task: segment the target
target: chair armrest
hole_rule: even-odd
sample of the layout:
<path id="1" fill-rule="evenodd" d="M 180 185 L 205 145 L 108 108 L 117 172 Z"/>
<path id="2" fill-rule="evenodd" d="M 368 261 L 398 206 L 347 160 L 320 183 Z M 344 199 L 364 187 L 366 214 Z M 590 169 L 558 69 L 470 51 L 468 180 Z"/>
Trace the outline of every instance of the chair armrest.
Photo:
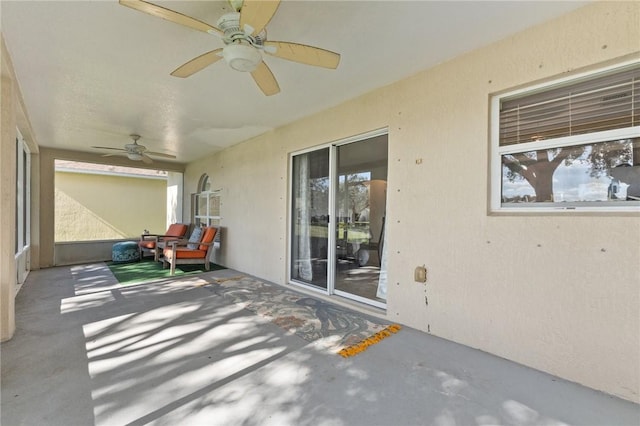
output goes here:
<path id="1" fill-rule="evenodd" d="M 157 235 L 157 237 L 159 241 L 164 240 L 168 240 L 166 239 L 173 240 L 185 240 L 185 237 L 183 236 L 179 237 L 172 235 Z"/>
<path id="2" fill-rule="evenodd" d="M 174 249 L 179 246 L 185 246 L 189 244 L 193 244 L 188 241 L 188 239 L 171 239 L 173 240 L 164 241 L 164 242 L 166 246 L 170 246 L 170 248 Z"/>
<path id="3" fill-rule="evenodd" d="M 170 246 L 170 248 L 174 249 L 179 246 L 186 246 L 190 244 L 193 244 L 199 246 L 201 245 L 210 246 L 214 244 L 214 242 L 191 242 L 186 239 L 180 239 L 178 240 L 174 240 L 166 241 L 165 244 L 169 246 Z"/>

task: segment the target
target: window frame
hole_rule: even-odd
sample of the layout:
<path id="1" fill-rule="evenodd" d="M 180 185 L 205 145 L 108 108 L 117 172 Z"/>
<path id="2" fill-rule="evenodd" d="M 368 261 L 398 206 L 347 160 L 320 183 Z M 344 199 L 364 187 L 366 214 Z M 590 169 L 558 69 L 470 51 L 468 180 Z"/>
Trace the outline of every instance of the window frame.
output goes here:
<path id="1" fill-rule="evenodd" d="M 15 253 L 16 257 L 29 248 L 30 244 L 31 232 L 30 228 L 31 222 L 31 157 L 29 148 L 20 131 L 16 128 L 16 187 L 15 210 L 16 218 Z"/>
<path id="2" fill-rule="evenodd" d="M 194 225 L 201 226 L 214 226 L 219 227 L 222 219 L 221 210 L 221 190 L 211 190 L 211 181 L 208 175 L 204 174 L 200 179 L 197 193 L 192 194 L 192 221 Z M 218 215 L 212 215 L 210 211 L 211 202 L 211 198 L 218 198 L 217 204 L 219 207 Z M 205 198 L 206 210 L 206 214 L 199 214 L 199 210 L 201 198 Z"/>
<path id="3" fill-rule="evenodd" d="M 640 212 L 640 202 L 627 201 L 621 206 L 619 201 L 606 202 L 584 201 L 569 203 L 540 202 L 515 205 L 505 205 L 502 201 L 503 168 L 502 161 L 502 156 L 515 153 L 522 153 L 539 150 L 581 145 L 586 145 L 615 140 L 640 138 L 640 125 L 631 127 L 580 134 L 530 142 L 500 145 L 500 109 L 502 102 L 529 95 L 585 81 L 608 73 L 612 73 L 640 65 L 640 59 L 634 60 L 568 76 L 543 83 L 534 84 L 514 90 L 495 94 L 490 96 L 490 155 L 489 178 L 489 213 L 510 213 L 581 212 Z"/>

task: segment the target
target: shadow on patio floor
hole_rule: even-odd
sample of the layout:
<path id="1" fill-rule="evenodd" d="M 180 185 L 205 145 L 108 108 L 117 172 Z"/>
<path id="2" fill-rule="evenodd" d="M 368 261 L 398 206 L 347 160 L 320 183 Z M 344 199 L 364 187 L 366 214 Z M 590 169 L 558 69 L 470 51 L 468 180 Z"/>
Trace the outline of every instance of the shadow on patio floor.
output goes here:
<path id="1" fill-rule="evenodd" d="M 546 424 L 637 425 L 640 421 L 640 410 L 638 406 L 490 355 L 407 328 L 353 358 L 344 359 L 329 350 L 318 340 L 311 342 L 272 323 L 269 317 L 244 308 L 247 306 L 206 287 L 216 279 L 240 274 L 231 270 L 123 287 L 106 274 L 101 263 L 72 271 L 72 266 L 33 271 L 17 298 L 17 330 L 14 338 L 2 345 L 2 424 L 119 425 L 167 424 L 274 425 L 423 425 Z"/>

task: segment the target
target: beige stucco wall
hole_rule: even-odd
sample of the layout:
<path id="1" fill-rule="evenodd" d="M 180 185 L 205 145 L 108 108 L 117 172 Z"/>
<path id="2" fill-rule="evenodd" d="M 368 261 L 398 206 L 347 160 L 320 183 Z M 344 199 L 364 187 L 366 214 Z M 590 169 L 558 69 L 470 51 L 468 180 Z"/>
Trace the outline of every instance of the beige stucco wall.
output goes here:
<path id="1" fill-rule="evenodd" d="M 380 128 L 389 128 L 388 226 L 389 280 L 387 318 L 637 402 L 640 398 L 640 219 L 638 215 L 592 214 L 506 216 L 488 215 L 489 97 L 494 93 L 613 61 L 640 51 L 640 2 L 605 2 L 589 5 L 573 13 L 458 58 L 324 112 L 299 121 L 189 165 L 185 177 L 185 194 L 195 191 L 202 172 L 211 175 L 212 187 L 222 188 L 222 225 L 227 229 L 220 261 L 226 265 L 278 283 L 286 283 L 288 153 Z M 427 284 L 413 282 L 414 267 L 425 264 L 429 272 Z M 185 196 L 186 211 L 190 200 Z"/>
<path id="2" fill-rule="evenodd" d="M 15 111 L 15 87 L 11 79 L 3 75 L 0 90 L 1 109 L 0 124 L 1 133 L 0 138 L 0 229 L 14 229 L 14 232 L 5 234 L 0 240 L 0 341 L 4 341 L 12 336 L 15 330 L 15 321 L 14 316 L 15 306 L 16 267 L 14 258 L 15 254 L 15 199 L 16 195 L 15 164 L 16 147 L 15 140 L 16 136 Z"/>
<path id="3" fill-rule="evenodd" d="M 167 179 L 136 178 L 125 176 L 104 175 L 57 171 L 55 175 L 55 242 L 116 239 L 138 237 L 145 229 L 161 234 L 167 229 L 166 215 L 167 207 Z"/>
<path id="4" fill-rule="evenodd" d="M 15 251 L 16 230 L 15 221 L 16 180 L 16 140 L 18 129 L 31 153 L 31 211 L 39 208 L 39 194 L 40 188 L 37 182 L 39 159 L 39 150 L 30 124 L 12 63 L 3 38 L 0 33 L 0 56 L 1 72 L 0 95 L 0 226 L 2 238 L 0 238 L 0 342 L 11 338 L 15 330 L 15 297 L 19 289 L 17 285 Z M 31 269 L 36 269 L 39 261 L 39 223 L 32 221 L 30 232 L 31 240 L 25 254 L 32 264 Z"/>

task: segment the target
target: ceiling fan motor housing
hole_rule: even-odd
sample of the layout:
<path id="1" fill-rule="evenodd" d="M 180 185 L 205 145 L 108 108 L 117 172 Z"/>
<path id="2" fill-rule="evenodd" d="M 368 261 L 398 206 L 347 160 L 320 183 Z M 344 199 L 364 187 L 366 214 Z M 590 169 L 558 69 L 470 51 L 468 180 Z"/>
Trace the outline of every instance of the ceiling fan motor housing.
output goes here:
<path id="1" fill-rule="evenodd" d="M 225 60 L 232 69 L 243 72 L 252 72 L 262 60 L 262 55 L 254 45 L 260 43 L 240 28 L 240 13 L 236 12 L 232 12 L 224 15 L 217 21 L 217 25 L 224 33 L 224 41 L 226 45 L 223 50 L 222 55 Z"/>
<path id="2" fill-rule="evenodd" d="M 225 38 L 229 38 L 235 33 L 241 33 L 240 24 L 240 13 L 236 12 L 232 12 L 223 15 L 219 18 L 216 24 L 219 29 L 223 31 Z"/>

